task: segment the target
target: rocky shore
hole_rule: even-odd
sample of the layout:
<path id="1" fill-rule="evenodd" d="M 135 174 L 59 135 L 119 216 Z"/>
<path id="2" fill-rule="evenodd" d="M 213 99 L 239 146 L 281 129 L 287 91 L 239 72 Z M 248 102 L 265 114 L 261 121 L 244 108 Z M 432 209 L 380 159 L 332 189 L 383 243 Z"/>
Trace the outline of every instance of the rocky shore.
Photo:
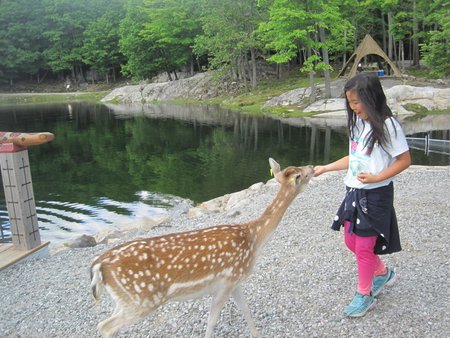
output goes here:
<path id="1" fill-rule="evenodd" d="M 342 316 L 342 309 L 352 298 L 356 283 L 356 271 L 353 257 L 345 247 L 341 232 L 335 232 L 328 228 L 344 192 L 343 173 L 330 173 L 314 179 L 304 192 L 297 197 L 287 211 L 276 232 L 263 251 L 253 275 L 243 283 L 243 288 L 256 324 L 263 337 L 444 337 L 450 335 L 450 291 L 447 286 L 450 275 L 450 167 L 421 167 L 413 166 L 397 177 L 395 202 L 402 241 L 403 251 L 384 258 L 388 265 L 394 268 L 400 277 L 398 282 L 379 296 L 377 308 L 361 319 L 347 319 Z M 45 258 L 26 261 L 0 272 L 0 337 L 99 337 L 96 327 L 98 322 L 110 316 L 112 309 L 111 300 L 106 294 L 96 306 L 90 294 L 88 269 L 94 256 L 119 242 L 141 236 L 149 236 L 222 224 L 244 222 L 259 216 L 275 195 L 279 185 L 272 180 L 266 183 L 257 184 L 244 191 L 224 197 L 203 206 L 202 212 L 195 212 L 187 206 L 172 213 L 171 217 L 152 229 L 136 228 L 123 234 L 118 242 L 88 248 L 64 250 Z M 159 309 L 153 316 L 122 331 L 119 337 L 202 337 L 205 331 L 210 302 L 209 297 L 197 300 L 169 303 Z M 215 337 L 248 337 L 249 333 L 244 320 L 233 303 L 229 301 L 223 311 L 215 332 Z"/>
<path id="2" fill-rule="evenodd" d="M 222 93 L 232 93 L 236 84 L 215 81 L 210 73 L 206 72 L 174 81 L 144 83 L 137 85 L 130 85 L 117 88 L 112 91 L 101 100 L 106 103 L 111 102 L 128 104 L 161 102 L 179 99 L 195 99 L 202 100 L 216 97 Z M 450 109 L 450 89 L 448 83 L 442 80 L 435 83 L 417 83 L 406 78 L 401 79 L 393 78 L 381 78 L 381 82 L 385 91 L 389 105 L 395 114 L 413 114 L 413 112 L 407 109 L 407 104 L 427 110 L 439 110 Z M 267 108 L 281 106 L 299 108 L 306 112 L 341 114 L 345 111 L 345 102 L 341 95 L 346 79 L 339 79 L 331 81 L 331 98 L 325 99 L 319 99 L 324 96 L 324 85 L 317 85 L 317 101 L 309 104 L 310 88 L 296 88 L 280 95 L 269 98 L 263 106 Z M 412 82 L 416 85 L 408 85 Z"/>

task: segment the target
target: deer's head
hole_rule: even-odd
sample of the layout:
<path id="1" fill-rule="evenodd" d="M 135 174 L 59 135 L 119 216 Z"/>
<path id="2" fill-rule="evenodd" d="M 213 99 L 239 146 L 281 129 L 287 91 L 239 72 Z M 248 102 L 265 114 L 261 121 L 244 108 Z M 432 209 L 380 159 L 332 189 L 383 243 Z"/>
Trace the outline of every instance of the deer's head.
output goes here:
<path id="1" fill-rule="evenodd" d="M 269 158 L 269 163 L 274 176 L 279 183 L 286 188 L 294 191 L 298 193 L 302 190 L 314 175 L 313 166 L 307 166 L 299 167 L 291 166 L 287 167 L 283 170 L 281 170 L 280 166 L 273 158 Z"/>

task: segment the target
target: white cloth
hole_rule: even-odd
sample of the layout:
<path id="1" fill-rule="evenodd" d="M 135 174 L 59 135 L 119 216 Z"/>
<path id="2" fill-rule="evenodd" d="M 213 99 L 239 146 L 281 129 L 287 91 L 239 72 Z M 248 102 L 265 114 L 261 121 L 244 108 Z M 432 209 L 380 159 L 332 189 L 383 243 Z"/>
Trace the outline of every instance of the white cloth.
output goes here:
<path id="1" fill-rule="evenodd" d="M 358 118 L 355 126 L 353 139 L 350 139 L 349 146 L 349 165 L 347 173 L 344 179 L 344 183 L 350 188 L 365 189 L 371 189 L 388 185 L 394 178 L 390 178 L 380 182 L 364 184 L 356 178 L 357 174 L 364 172 L 376 175 L 391 165 L 395 160 L 397 156 L 409 150 L 409 148 L 404 133 L 398 121 L 392 117 L 385 120 L 384 127 L 387 132 L 388 138 L 388 144 L 383 147 L 378 143 L 375 143 L 372 150 L 366 145 L 366 139 L 372 128 L 369 123 Z"/>

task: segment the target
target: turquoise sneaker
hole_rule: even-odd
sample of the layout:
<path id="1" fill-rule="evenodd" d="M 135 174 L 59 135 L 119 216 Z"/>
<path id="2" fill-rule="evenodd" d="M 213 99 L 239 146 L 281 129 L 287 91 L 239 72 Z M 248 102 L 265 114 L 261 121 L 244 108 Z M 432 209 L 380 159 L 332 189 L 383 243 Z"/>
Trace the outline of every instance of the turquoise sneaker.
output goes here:
<path id="1" fill-rule="evenodd" d="M 390 286 L 394 284 L 397 278 L 396 274 L 395 273 L 392 269 L 388 268 L 386 273 L 385 275 L 375 276 L 374 277 L 371 291 L 373 296 L 375 297 L 380 294 L 384 286 Z"/>
<path id="2" fill-rule="evenodd" d="M 376 305 L 376 299 L 371 295 L 363 295 L 356 291 L 354 298 L 350 304 L 344 308 L 344 314 L 349 317 L 361 317 L 365 315 L 368 311 L 373 309 Z"/>

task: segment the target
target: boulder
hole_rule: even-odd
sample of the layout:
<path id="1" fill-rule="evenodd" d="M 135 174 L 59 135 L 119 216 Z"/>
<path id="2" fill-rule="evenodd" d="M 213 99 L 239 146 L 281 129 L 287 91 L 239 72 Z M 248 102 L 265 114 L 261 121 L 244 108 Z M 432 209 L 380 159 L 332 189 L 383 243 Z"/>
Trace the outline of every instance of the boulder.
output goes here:
<path id="1" fill-rule="evenodd" d="M 97 245 L 97 243 L 96 239 L 92 236 L 83 234 L 79 237 L 78 237 L 74 240 L 68 245 L 71 248 L 81 248 L 92 247 Z"/>

